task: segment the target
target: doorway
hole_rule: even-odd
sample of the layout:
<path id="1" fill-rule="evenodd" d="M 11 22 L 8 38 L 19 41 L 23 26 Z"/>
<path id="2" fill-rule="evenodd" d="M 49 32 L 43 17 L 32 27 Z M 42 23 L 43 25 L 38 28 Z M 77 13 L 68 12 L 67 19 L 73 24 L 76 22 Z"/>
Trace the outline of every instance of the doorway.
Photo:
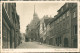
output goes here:
<path id="1" fill-rule="evenodd" d="M 68 47 L 68 38 L 64 38 L 64 47 Z"/>

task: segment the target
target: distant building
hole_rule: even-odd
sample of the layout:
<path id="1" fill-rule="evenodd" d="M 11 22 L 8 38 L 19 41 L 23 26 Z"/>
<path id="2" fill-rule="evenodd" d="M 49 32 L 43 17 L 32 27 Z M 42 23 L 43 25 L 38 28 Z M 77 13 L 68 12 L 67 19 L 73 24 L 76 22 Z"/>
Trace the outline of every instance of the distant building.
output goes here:
<path id="1" fill-rule="evenodd" d="M 16 48 L 20 43 L 19 44 L 20 40 L 20 27 L 19 16 L 16 11 L 16 3 L 3 3 L 2 6 L 2 13 L 3 11 L 2 16 L 2 48 Z"/>
<path id="2" fill-rule="evenodd" d="M 34 7 L 34 11 L 33 18 L 29 25 L 27 25 L 26 32 L 30 40 L 31 38 L 32 42 L 34 40 L 36 40 L 37 33 L 36 29 L 37 31 L 36 27 L 37 29 L 39 22 L 40 21 L 38 16 L 36 12 L 35 11 L 35 5 Z"/>
<path id="3" fill-rule="evenodd" d="M 35 4 L 34 7 L 34 11 L 33 18 L 29 25 L 31 28 L 31 29 L 35 29 L 38 22 L 40 21 L 38 16 L 36 12 L 35 11 Z"/>

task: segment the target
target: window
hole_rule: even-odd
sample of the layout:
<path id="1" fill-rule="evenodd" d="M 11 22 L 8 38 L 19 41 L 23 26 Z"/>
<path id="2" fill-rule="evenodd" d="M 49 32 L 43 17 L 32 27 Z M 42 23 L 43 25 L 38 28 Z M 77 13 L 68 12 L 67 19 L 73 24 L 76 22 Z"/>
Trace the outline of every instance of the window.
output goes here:
<path id="1" fill-rule="evenodd" d="M 61 21 L 61 17 L 60 16 L 59 21 Z"/>
<path id="2" fill-rule="evenodd" d="M 59 23 L 59 19 L 57 19 L 57 23 Z"/>
<path id="3" fill-rule="evenodd" d="M 42 23 L 42 27 L 44 31 L 44 23 Z"/>
<path id="4" fill-rule="evenodd" d="M 76 18 L 77 15 L 75 11 L 73 13 L 73 18 Z"/>
<path id="5" fill-rule="evenodd" d="M 78 25 L 74 26 L 74 34 L 77 34 L 77 26 Z"/>
<path id="6" fill-rule="evenodd" d="M 66 21 L 67 25 L 66 26 L 68 30 L 69 27 L 69 20 Z"/>
<path id="7" fill-rule="evenodd" d="M 63 18 L 63 14 L 61 17 L 61 21 Z"/>
<path id="8" fill-rule="evenodd" d="M 61 45 L 61 37 L 59 37 L 60 43 Z"/>
<path id="9" fill-rule="evenodd" d="M 57 24 L 57 20 L 55 20 L 55 24 Z"/>
<path id="10" fill-rule="evenodd" d="M 60 21 L 62 21 L 62 17 L 60 17 Z"/>
<path id="11" fill-rule="evenodd" d="M 63 19 L 65 19 L 65 13 L 63 16 Z"/>
<path id="12" fill-rule="evenodd" d="M 69 11 L 67 11 L 67 18 L 69 15 Z"/>
<path id="13" fill-rule="evenodd" d="M 56 25 L 58 22 L 58 18 L 56 21 Z"/>
<path id="14" fill-rule="evenodd" d="M 55 38 L 56 40 L 56 45 L 57 43 L 57 38 Z"/>

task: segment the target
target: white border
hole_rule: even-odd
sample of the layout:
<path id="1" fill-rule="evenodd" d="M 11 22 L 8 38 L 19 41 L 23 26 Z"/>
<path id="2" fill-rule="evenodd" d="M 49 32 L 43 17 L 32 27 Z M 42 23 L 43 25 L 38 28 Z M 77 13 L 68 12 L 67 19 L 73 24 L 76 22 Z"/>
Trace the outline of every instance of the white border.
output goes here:
<path id="1" fill-rule="evenodd" d="M 80 47 L 80 44 L 79 46 L 80 42 L 80 38 L 79 33 L 80 35 L 79 30 L 79 26 L 80 28 L 79 23 L 79 19 L 80 21 L 79 17 L 80 13 L 79 15 L 79 8 L 80 10 L 79 6 L 80 6 L 79 4 L 80 2 L 76 1 L 75 2 L 79 3 L 78 4 L 78 48 L 77 49 L 71 48 L 59 48 L 47 49 L 34 49 L 36 48 L 32 49 L 26 49 L 28 48 L 24 49 L 2 49 L 2 48 L 1 46 L 1 51 L 4 52 L 78 52 Z M 59 3 L 64 2 L 68 2 L 73 3 L 74 1 L 1 1 L 1 5 L 3 2 L 6 3 L 55 3 L 55 2 Z M 1 6 L 1 27 L 2 25 L 2 4 Z M 2 26 L 1 28 L 1 44 L 2 42 Z M 2 44 L 1 45 L 2 47 Z"/>

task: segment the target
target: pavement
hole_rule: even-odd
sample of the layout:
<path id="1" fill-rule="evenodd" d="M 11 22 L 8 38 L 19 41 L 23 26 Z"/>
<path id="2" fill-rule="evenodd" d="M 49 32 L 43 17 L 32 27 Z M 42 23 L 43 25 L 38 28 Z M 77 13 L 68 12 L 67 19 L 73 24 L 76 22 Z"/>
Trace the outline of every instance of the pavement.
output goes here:
<path id="1" fill-rule="evenodd" d="M 49 48 L 47 49 L 52 48 L 58 48 L 60 47 L 49 45 L 45 44 L 41 44 L 38 42 L 24 42 L 20 44 L 17 48 L 22 48 L 20 49 L 25 48 Z"/>

